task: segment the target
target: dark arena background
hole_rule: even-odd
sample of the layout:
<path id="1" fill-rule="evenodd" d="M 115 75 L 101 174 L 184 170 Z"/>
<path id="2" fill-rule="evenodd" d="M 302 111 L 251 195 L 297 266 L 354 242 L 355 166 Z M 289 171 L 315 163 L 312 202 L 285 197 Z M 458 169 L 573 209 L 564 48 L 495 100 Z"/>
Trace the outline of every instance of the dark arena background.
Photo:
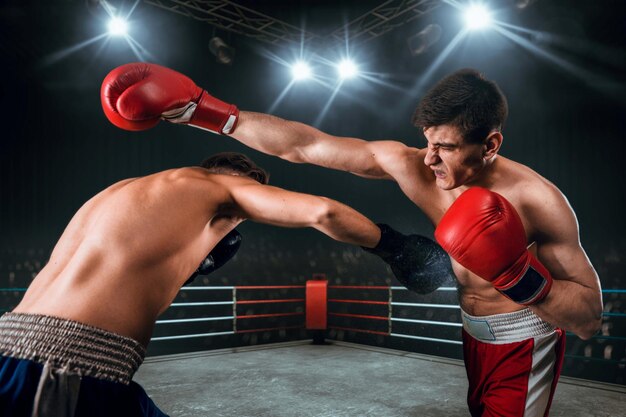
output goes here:
<path id="1" fill-rule="evenodd" d="M 604 306 L 602 330 L 587 341 L 568 333 L 563 375 L 579 381 L 594 381 L 619 391 L 626 383 L 626 178 L 624 166 L 626 155 L 626 2 L 619 0 L 495 0 L 482 2 L 491 8 L 494 26 L 475 31 L 466 30 L 462 9 L 467 1 L 286 1 L 66 0 L 32 1 L 4 0 L 0 6 L 0 51 L 2 56 L 0 98 L 4 132 L 0 137 L 0 310 L 9 311 L 18 303 L 33 278 L 46 263 L 54 245 L 74 213 L 87 199 L 116 181 L 176 167 L 196 165 L 207 156 L 220 151 L 242 151 L 271 172 L 271 184 L 287 189 L 330 197 L 351 206 L 377 222 L 388 223 L 400 231 L 433 236 L 433 226 L 394 182 L 370 180 L 316 166 L 294 164 L 253 150 L 228 137 L 162 122 L 150 130 L 129 133 L 114 126 L 104 116 L 99 98 L 101 81 L 111 69 L 128 62 L 144 61 L 160 64 L 184 73 L 211 94 L 245 110 L 262 112 L 310 124 L 331 134 L 372 140 L 393 139 L 415 147 L 427 146 L 423 134 L 410 123 L 414 108 L 427 89 L 444 76 L 460 68 L 475 68 L 499 84 L 508 99 L 509 111 L 501 154 L 528 166 L 555 184 L 566 195 L 578 218 L 582 245 L 601 278 Z M 229 264 L 180 291 L 173 305 L 158 319 L 147 355 L 151 357 L 325 338 L 327 342 L 348 343 L 451 360 L 462 359 L 460 314 L 454 281 L 426 297 L 404 290 L 382 260 L 355 247 L 335 242 L 313 229 L 286 229 L 248 222 L 237 227 L 244 237 L 241 249 Z M 325 331 L 306 329 L 307 281 L 327 280 L 328 320 Z M 107 32 L 110 16 L 128 17 L 128 34 L 116 36 Z M 337 63 L 350 57 L 357 71 L 352 78 L 338 78 Z M 298 60 L 309 63 L 312 73 L 308 79 L 297 79 L 294 66 Z"/>

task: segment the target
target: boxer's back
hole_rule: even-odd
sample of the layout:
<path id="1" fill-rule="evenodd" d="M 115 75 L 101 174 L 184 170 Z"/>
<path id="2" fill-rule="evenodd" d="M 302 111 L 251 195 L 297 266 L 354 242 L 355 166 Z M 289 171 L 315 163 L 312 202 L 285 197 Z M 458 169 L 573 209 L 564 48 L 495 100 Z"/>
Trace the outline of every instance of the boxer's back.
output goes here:
<path id="1" fill-rule="evenodd" d="M 154 320 L 170 303 L 187 277 L 193 272 L 201 260 L 229 229 L 228 218 L 221 219 L 217 212 L 228 199 L 228 191 L 204 169 L 183 168 L 161 172 L 150 176 L 122 181 L 106 189 L 84 204 L 71 220 L 55 248 L 48 263 L 35 279 L 15 311 L 52 315 L 76 320 L 135 338 L 144 343 L 148 341 Z"/>

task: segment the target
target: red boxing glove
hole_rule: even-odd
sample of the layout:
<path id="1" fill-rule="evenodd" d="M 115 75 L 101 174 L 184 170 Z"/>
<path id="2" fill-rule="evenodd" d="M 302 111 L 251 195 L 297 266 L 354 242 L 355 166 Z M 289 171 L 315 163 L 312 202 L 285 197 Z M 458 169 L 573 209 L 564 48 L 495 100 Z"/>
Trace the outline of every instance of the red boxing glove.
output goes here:
<path id="1" fill-rule="evenodd" d="M 483 188 L 475 187 L 464 192 L 445 213 L 435 231 L 435 239 L 457 262 L 475 274 L 490 282 L 501 293 L 517 303 L 527 305 L 536 303 L 546 297 L 551 288 L 553 280 L 547 270 L 527 249 L 525 230 L 518 214 L 510 202 L 500 195 Z"/>
<path id="2" fill-rule="evenodd" d="M 237 107 L 218 100 L 199 87 L 189 78 L 173 70 L 158 65 L 146 63 L 129 63 L 112 70 L 105 78 L 101 88 L 101 102 L 106 116 L 115 125 L 123 129 L 134 131 L 148 129 L 154 126 L 162 119 L 175 123 L 187 124 L 221 134 L 228 134 L 234 132 L 239 114 Z"/>

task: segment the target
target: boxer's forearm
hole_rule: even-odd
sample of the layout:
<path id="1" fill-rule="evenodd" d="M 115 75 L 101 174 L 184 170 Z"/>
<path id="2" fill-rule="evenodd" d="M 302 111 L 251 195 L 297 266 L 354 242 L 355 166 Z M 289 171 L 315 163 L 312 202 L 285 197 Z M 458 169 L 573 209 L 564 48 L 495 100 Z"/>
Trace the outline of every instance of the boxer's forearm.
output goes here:
<path id="1" fill-rule="evenodd" d="M 321 131 L 301 123 L 289 121 L 270 115 L 259 113 L 241 111 L 237 128 L 230 136 L 253 149 L 297 163 L 316 163 L 316 161 L 306 157 L 306 150 L 315 144 L 317 136 L 321 135 Z"/>
<path id="2" fill-rule="evenodd" d="M 544 320 L 556 326 L 572 332 L 583 339 L 588 339 L 600 329 L 602 318 L 602 298 L 601 293 L 598 289 L 586 287 L 571 281 L 555 279 L 551 290 L 544 300 L 537 304 L 530 306 L 533 311 Z"/>
<path id="3" fill-rule="evenodd" d="M 324 213 L 313 227 L 332 238 L 339 241 L 360 246 L 371 248 L 375 247 L 379 241 L 381 236 L 380 228 L 366 217 L 357 211 L 339 202 L 329 199 L 324 199 L 327 204 L 327 208 Z"/>

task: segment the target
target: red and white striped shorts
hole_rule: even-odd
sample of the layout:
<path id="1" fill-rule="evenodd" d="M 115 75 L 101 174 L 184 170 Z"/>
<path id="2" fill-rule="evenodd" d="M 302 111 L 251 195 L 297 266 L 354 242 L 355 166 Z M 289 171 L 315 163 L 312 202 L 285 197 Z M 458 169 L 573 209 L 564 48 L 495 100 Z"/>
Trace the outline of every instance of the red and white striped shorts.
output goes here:
<path id="1" fill-rule="evenodd" d="M 469 382 L 468 403 L 472 417 L 490 417 L 495 416 L 518 417 L 547 417 L 561 369 L 565 350 L 565 331 L 548 324 L 527 308 L 516 312 L 485 316 L 472 316 L 462 311 L 464 359 Z"/>

